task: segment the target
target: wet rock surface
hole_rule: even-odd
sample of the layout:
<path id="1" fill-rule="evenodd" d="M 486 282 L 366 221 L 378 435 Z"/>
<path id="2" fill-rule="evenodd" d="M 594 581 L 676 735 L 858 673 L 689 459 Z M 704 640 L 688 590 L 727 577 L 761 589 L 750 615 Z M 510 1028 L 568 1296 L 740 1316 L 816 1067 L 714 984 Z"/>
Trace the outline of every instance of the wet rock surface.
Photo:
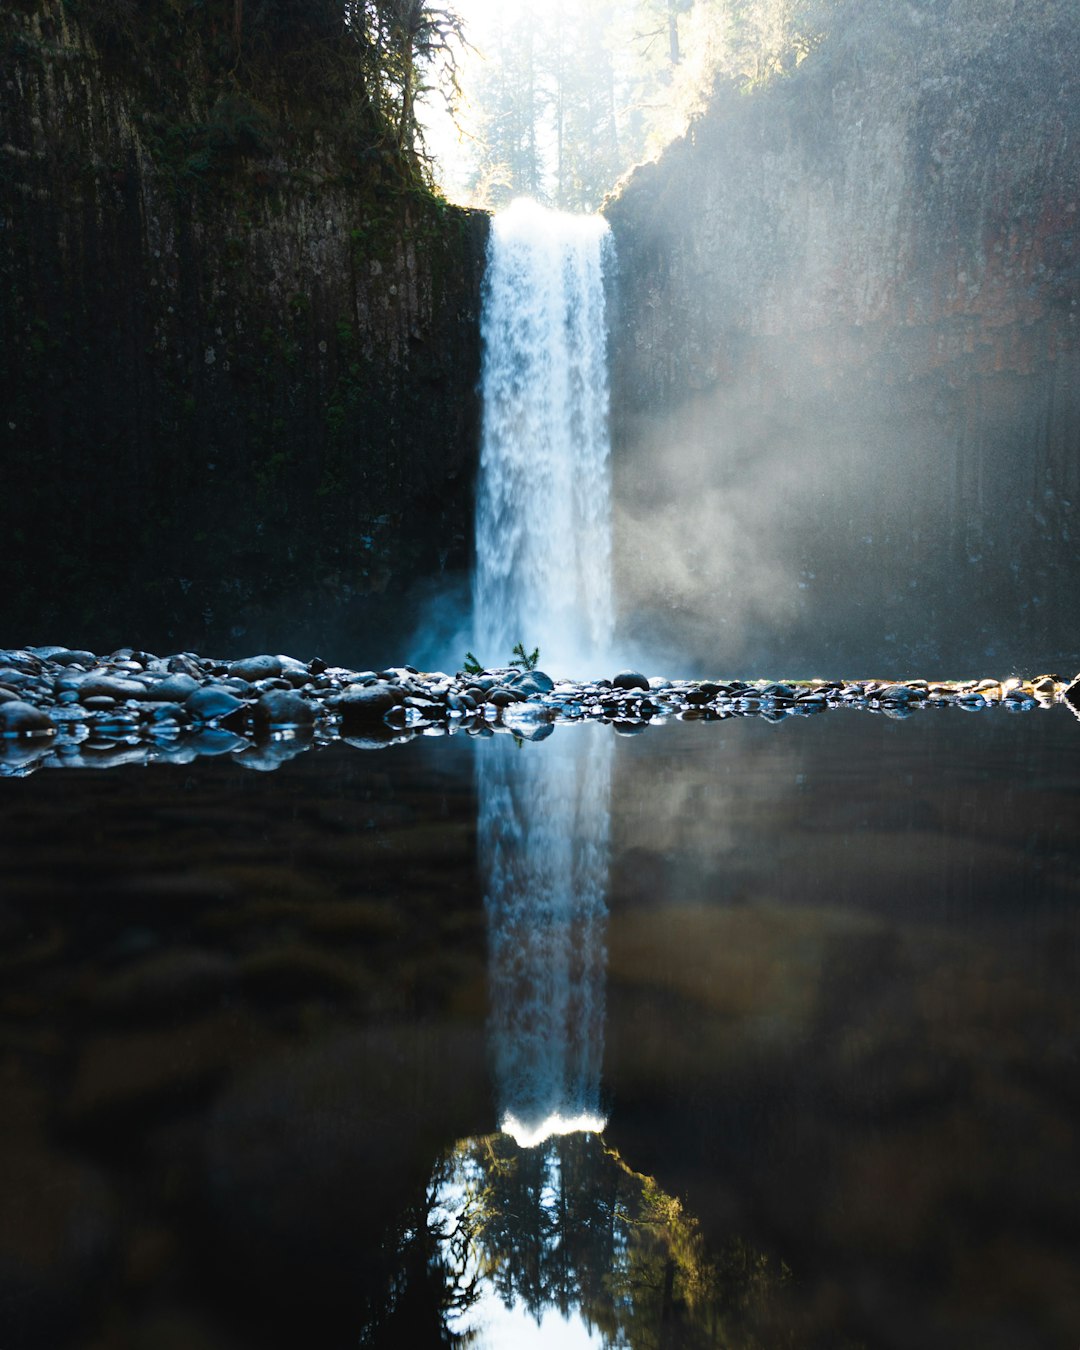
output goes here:
<path id="1" fill-rule="evenodd" d="M 1080 717 L 1080 676 L 1070 680 L 1058 673 L 975 680 L 861 680 L 673 679 L 627 670 L 589 681 L 555 680 L 544 671 L 494 668 L 480 672 L 422 672 L 409 665 L 359 671 L 279 654 L 224 660 L 187 653 L 160 656 L 127 648 L 102 656 L 58 646 L 0 651 L 0 774 L 22 775 L 41 767 L 107 767 L 124 763 L 189 762 L 201 755 L 233 754 L 252 769 L 271 769 L 309 748 L 341 739 L 363 748 L 381 747 L 422 735 L 509 733 L 532 740 L 553 724 L 597 718 L 627 735 L 668 719 L 707 720 L 752 716 L 775 722 L 834 709 L 855 709 L 901 720 L 922 709 L 1032 711 L 1061 703 Z"/>

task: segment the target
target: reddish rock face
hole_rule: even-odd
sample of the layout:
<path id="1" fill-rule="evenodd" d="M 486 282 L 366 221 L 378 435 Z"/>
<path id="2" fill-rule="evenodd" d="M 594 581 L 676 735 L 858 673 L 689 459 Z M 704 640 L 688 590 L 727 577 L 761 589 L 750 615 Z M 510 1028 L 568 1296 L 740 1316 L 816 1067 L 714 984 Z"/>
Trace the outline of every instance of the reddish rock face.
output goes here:
<path id="1" fill-rule="evenodd" d="M 721 93 L 687 139 L 635 174 L 609 211 L 619 257 L 618 319 L 612 333 L 616 487 L 621 509 L 620 594 L 643 630 L 654 620 L 661 642 L 705 659 L 715 649 L 773 670 L 794 659 L 800 668 L 938 662 L 959 673 L 988 653 L 1018 663 L 1079 656 L 1074 511 L 1080 487 L 1080 156 L 1079 39 L 1052 6 L 953 6 L 945 13 L 867 3 L 791 75 L 748 95 Z"/>

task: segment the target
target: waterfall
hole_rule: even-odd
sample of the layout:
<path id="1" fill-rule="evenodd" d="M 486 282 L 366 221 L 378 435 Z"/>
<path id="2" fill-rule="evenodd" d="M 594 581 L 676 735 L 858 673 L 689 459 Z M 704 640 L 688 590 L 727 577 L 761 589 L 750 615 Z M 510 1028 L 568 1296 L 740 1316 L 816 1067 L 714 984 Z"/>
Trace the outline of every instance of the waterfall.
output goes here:
<path id="1" fill-rule="evenodd" d="M 540 649 L 542 665 L 563 674 L 582 673 L 606 658 L 612 630 L 610 454 L 604 272 L 612 247 L 609 228 L 601 216 L 581 217 L 546 210 L 532 201 L 519 200 L 493 220 L 484 287 L 482 330 L 483 427 L 476 519 L 476 567 L 474 583 L 474 650 L 484 664 L 505 664 L 517 642 Z"/>
<path id="2" fill-rule="evenodd" d="M 477 744 L 480 855 L 488 928 L 491 1011 L 489 1032 L 500 1128 L 526 1147 L 554 1134 L 604 1128 L 600 1112 L 600 1076 L 603 1052 L 606 972 L 606 906 L 612 737 L 591 735 L 591 728 L 565 729 L 541 745 L 517 747 L 508 735 Z"/>

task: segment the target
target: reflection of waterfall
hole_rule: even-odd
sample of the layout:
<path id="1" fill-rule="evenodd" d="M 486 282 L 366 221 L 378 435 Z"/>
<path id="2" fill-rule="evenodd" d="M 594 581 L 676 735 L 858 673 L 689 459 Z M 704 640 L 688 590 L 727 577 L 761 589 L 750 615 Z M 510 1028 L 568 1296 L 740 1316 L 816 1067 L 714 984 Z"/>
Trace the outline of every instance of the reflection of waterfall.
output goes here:
<path id="1" fill-rule="evenodd" d="M 603 269 L 611 235 L 602 217 L 577 217 L 548 211 L 530 201 L 518 201 L 493 221 L 485 286 L 483 321 L 483 432 L 476 518 L 475 647 L 482 661 L 506 660 L 516 642 L 539 647 L 545 666 L 567 672 L 577 665 L 594 665 L 605 656 L 612 630 L 608 401 Z"/>
<path id="2" fill-rule="evenodd" d="M 501 1128 L 526 1146 L 552 1134 L 578 1129 L 601 1129 L 599 1094 L 604 1019 L 606 894 L 612 738 L 569 728 L 537 745 L 516 745 L 509 736 L 498 736 L 478 747 L 479 835 L 489 935 L 490 1037 Z"/>

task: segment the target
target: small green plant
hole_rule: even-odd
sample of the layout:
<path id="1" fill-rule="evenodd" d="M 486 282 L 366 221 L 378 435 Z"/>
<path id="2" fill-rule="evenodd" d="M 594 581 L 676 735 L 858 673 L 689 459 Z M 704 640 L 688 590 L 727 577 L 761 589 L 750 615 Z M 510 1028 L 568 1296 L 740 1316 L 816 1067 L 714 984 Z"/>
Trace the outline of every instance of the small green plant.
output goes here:
<path id="1" fill-rule="evenodd" d="M 513 649 L 513 657 L 508 665 L 528 671 L 536 669 L 539 659 L 539 648 L 534 648 L 531 654 L 527 654 L 522 643 L 518 642 Z"/>
<path id="2" fill-rule="evenodd" d="M 463 668 L 465 673 L 473 675 L 480 674 L 484 671 L 483 665 L 479 662 L 472 650 L 466 652 Z"/>

